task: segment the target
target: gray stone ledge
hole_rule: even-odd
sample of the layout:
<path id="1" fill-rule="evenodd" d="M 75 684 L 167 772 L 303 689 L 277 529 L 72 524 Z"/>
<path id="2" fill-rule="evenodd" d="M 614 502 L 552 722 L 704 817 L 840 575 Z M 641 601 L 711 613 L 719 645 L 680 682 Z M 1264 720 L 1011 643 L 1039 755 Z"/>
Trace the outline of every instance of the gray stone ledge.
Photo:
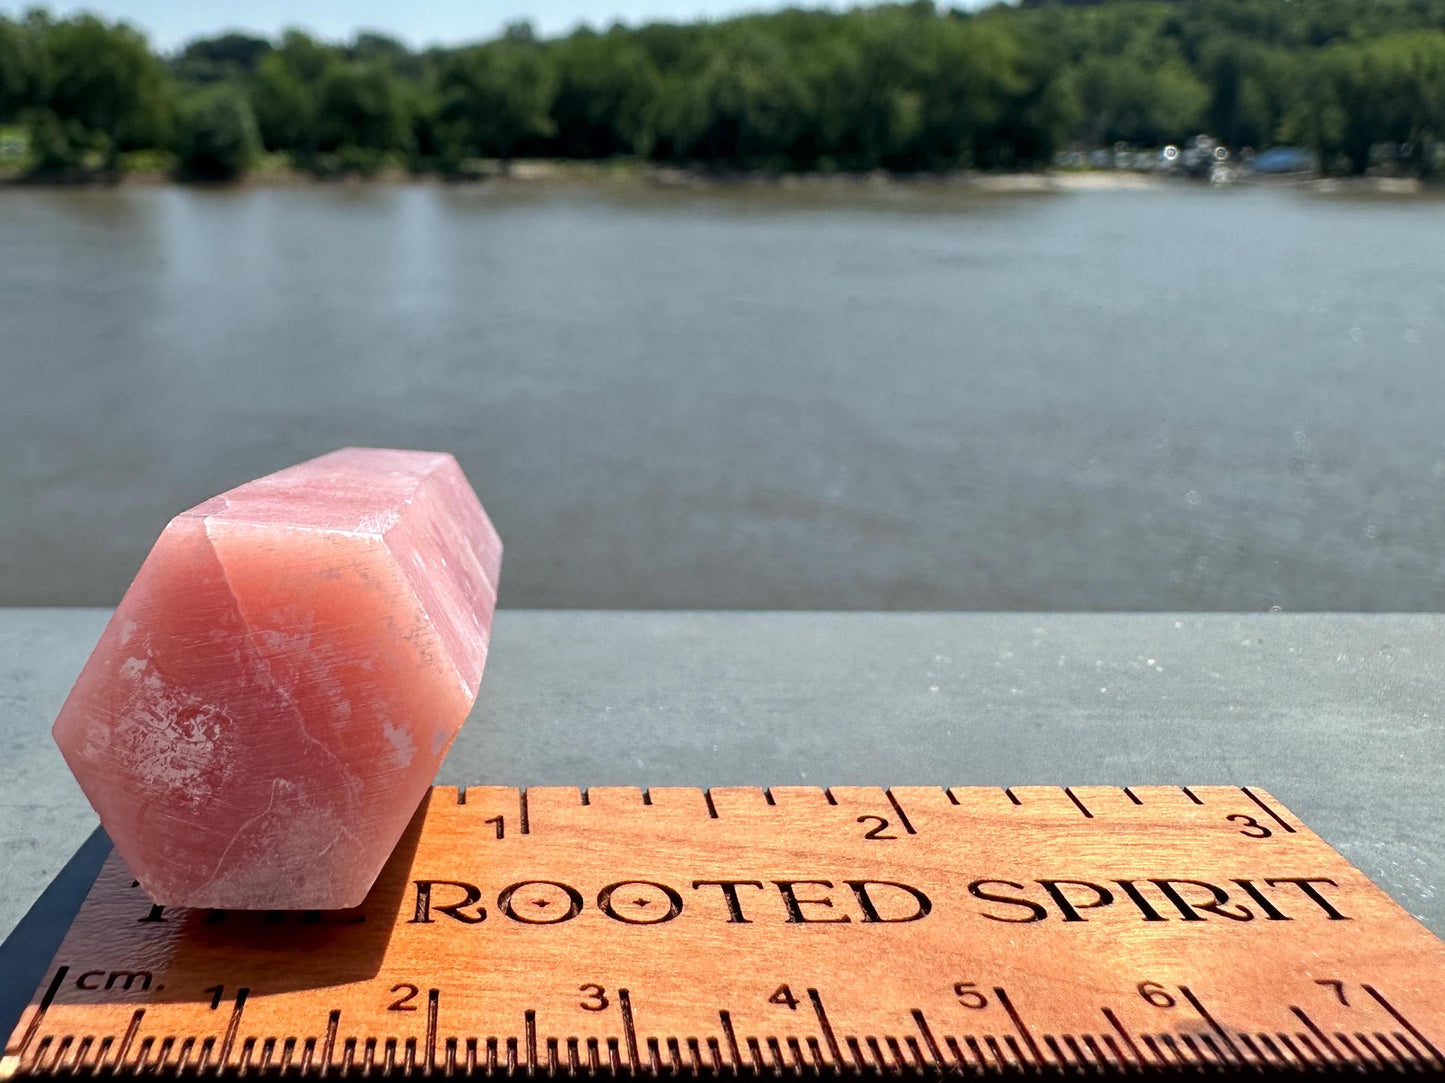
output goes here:
<path id="1" fill-rule="evenodd" d="M 502 611 L 479 703 L 438 776 L 444 784 L 572 785 L 885 784 L 1257 784 L 1271 791 L 1437 933 L 1445 933 L 1445 727 L 1440 700 L 1445 683 L 1445 617 L 1430 615 L 1235 615 L 855 614 Z M 97 824 L 49 737 L 49 725 L 107 618 L 104 610 L 0 609 L 0 940 L 11 932 Z"/>

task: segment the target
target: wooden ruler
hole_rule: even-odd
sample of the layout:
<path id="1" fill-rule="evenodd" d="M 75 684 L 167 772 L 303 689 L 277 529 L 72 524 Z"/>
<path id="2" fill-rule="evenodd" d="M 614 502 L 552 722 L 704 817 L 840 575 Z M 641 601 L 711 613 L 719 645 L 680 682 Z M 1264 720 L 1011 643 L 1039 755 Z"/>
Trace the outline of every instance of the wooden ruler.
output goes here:
<path id="1" fill-rule="evenodd" d="M 0 1075 L 20 1078 L 82 1072 L 334 1075 L 1002 1074 L 1213 1071 L 1445 1071 L 1445 946 L 1263 790 L 1219 787 L 1043 788 L 530 789 L 433 789 L 366 904 L 356 912 L 258 914 L 165 910 L 151 905 L 112 855 L 5 1051 Z"/>

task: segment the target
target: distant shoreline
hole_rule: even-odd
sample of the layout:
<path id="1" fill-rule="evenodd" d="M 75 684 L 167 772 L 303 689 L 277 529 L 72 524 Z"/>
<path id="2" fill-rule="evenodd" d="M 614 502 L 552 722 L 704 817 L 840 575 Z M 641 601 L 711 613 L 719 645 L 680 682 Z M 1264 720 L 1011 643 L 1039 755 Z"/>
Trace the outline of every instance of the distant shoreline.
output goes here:
<path id="1" fill-rule="evenodd" d="M 1327 177 L 1314 174 L 1242 175 L 1221 186 L 1202 178 L 1111 169 L 1054 170 L 1010 173 L 961 170 L 944 173 L 720 171 L 601 161 L 530 159 L 507 164 L 488 163 L 476 173 L 458 178 L 385 170 L 370 174 L 352 173 L 327 177 L 291 169 L 259 171 L 230 182 L 196 181 L 156 172 L 66 177 L 0 176 L 0 188 L 84 189 L 163 186 L 220 190 L 317 187 L 363 187 L 411 184 L 461 188 L 477 186 L 521 189 L 546 186 L 610 186 L 622 189 L 722 191 L 751 189 L 836 191 L 931 190 L 987 194 L 1044 194 L 1095 191 L 1157 190 L 1182 186 L 1286 188 L 1321 194 L 1407 196 L 1429 194 L 1442 188 L 1414 177 Z"/>

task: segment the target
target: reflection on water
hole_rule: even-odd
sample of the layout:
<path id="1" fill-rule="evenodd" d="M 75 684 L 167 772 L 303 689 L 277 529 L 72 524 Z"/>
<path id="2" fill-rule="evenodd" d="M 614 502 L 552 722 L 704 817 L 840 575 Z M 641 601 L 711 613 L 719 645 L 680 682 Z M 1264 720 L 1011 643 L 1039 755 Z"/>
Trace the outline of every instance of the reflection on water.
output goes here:
<path id="1" fill-rule="evenodd" d="M 1275 191 L 1178 189 L 1013 197 L 884 190 L 872 194 L 620 193 L 399 186 L 235 191 L 0 191 L 0 603 L 113 603 L 167 517 L 219 489 L 342 443 L 443 447 L 457 453 L 508 542 L 502 601 L 509 606 L 956 608 L 1439 608 L 1445 604 L 1445 203 L 1344 202 Z"/>

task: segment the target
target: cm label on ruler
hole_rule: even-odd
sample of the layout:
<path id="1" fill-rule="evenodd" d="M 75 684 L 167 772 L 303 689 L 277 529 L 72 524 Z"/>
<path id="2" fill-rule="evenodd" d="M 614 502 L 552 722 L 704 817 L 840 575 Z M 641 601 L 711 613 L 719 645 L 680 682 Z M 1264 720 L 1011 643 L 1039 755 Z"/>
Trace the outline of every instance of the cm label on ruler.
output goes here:
<path id="1" fill-rule="evenodd" d="M 1441 1069 L 1444 946 L 1265 792 L 1226 787 L 945 789 L 504 789 L 434 790 L 364 907 L 348 914 L 241 915 L 150 908 L 115 859 L 105 868 L 5 1055 L 9 1073 L 120 1065 L 321 1071 L 640 1071 L 967 1067 L 1006 1072 L 1044 1065 L 1414 1065 Z"/>

